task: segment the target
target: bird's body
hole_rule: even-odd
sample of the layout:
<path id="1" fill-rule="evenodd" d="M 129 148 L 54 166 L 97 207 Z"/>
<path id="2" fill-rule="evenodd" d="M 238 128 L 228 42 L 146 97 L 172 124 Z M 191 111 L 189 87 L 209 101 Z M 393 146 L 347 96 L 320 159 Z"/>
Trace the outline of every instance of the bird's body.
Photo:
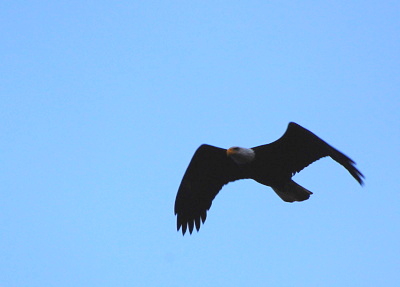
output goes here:
<path id="1" fill-rule="evenodd" d="M 291 180 L 292 176 L 313 162 L 323 157 L 329 156 L 348 170 L 353 177 L 361 184 L 363 176 L 357 169 L 351 159 L 325 142 L 314 134 L 295 123 L 289 123 L 287 130 L 281 138 L 272 143 L 251 148 L 232 147 L 227 150 L 209 145 L 203 144 L 196 151 L 184 175 L 178 191 L 175 203 L 175 213 L 177 217 L 177 230 L 181 228 L 184 235 L 188 227 L 191 234 L 195 225 L 197 231 L 205 220 L 213 200 L 223 186 L 228 183 L 240 179 L 252 179 L 264 185 L 269 186 L 276 192 L 281 199 L 287 202 L 302 201 L 308 199 L 312 193 Z"/>

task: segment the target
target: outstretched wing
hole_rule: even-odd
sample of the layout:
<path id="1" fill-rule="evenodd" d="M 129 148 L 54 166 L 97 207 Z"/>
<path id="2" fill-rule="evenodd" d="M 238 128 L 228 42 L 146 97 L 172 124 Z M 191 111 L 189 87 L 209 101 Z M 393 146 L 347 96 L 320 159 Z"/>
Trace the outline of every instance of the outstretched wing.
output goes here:
<path id="1" fill-rule="evenodd" d="M 283 136 L 276 141 L 272 143 L 253 148 L 257 156 L 259 155 L 264 156 L 274 162 L 287 177 L 291 177 L 295 173 L 300 171 L 318 159 L 329 156 L 348 170 L 351 175 L 361 184 L 363 184 L 363 175 L 355 166 L 355 162 L 308 130 L 295 123 L 291 122 Z"/>
<path id="2" fill-rule="evenodd" d="M 200 228 L 200 220 L 204 223 L 206 219 L 207 211 L 211 206 L 213 200 L 223 186 L 229 182 L 242 178 L 240 170 L 236 164 L 231 159 L 227 157 L 226 150 L 221 148 L 203 144 L 196 151 L 184 175 L 177 194 L 175 202 L 175 213 L 177 216 L 177 231 L 181 228 L 184 236 L 188 226 L 190 234 L 196 225 L 197 232 Z"/>

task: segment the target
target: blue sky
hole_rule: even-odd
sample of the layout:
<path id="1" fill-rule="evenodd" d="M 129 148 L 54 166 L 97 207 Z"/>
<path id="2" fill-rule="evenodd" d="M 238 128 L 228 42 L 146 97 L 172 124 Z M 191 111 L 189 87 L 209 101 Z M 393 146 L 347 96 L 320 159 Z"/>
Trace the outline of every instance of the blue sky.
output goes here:
<path id="1" fill-rule="evenodd" d="M 397 286 L 400 262 L 399 229 L 400 90 L 400 4 L 394 1 L 62 1 L 3 1 L 0 5 L 0 122 L 0 178 L 2 199 L 0 203 L 0 286 L 356 286 Z M 226 148 L 235 145 L 249 147 L 271 142 L 282 135 L 291 120 L 303 125 L 355 160 L 367 179 L 363 188 L 340 166 L 328 159 L 320 160 L 295 176 L 295 180 L 315 193 L 307 202 L 290 204 L 282 202 L 271 189 L 248 180 L 227 185 L 217 197 L 200 232 L 184 237 L 177 232 L 173 208 L 177 188 L 194 151 L 203 142 Z"/>

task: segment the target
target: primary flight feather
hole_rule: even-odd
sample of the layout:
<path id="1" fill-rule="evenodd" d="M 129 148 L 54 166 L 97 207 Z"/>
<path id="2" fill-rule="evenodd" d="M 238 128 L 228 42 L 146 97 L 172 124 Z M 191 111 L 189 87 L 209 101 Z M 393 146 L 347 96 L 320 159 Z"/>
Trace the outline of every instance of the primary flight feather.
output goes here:
<path id="1" fill-rule="evenodd" d="M 309 198 L 312 193 L 292 180 L 292 176 L 318 159 L 328 156 L 340 164 L 362 185 L 364 176 L 355 166 L 355 162 L 308 130 L 295 123 L 291 122 L 283 136 L 272 143 L 251 148 L 233 147 L 226 149 L 204 144 L 198 148 L 192 158 L 180 184 L 176 198 L 174 211 L 177 216 L 177 231 L 181 228 L 183 236 L 188 229 L 191 234 L 195 226 L 199 231 L 201 223 L 205 223 L 207 212 L 211 208 L 212 201 L 224 185 L 230 182 L 241 179 L 252 179 L 273 189 L 281 199 L 287 202 L 303 201 Z"/>

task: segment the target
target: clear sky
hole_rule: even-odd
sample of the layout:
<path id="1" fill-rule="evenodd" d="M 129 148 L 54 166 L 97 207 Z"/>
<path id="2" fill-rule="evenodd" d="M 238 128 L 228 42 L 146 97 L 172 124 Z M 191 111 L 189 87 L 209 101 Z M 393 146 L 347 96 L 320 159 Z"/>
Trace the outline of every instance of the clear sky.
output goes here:
<path id="1" fill-rule="evenodd" d="M 0 286 L 175 286 L 398 286 L 400 266 L 400 195 L 398 174 L 400 170 L 400 6 L 398 1 L 1 1 L 0 6 L 0 152 Z M 250 147 L 274 141 L 283 134 L 289 121 L 294 121 L 309 129 L 357 162 L 357 167 L 366 175 L 366 186 L 361 188 L 345 169 L 329 159 L 320 160 L 296 175 L 295 180 L 315 193 L 307 202 L 289 204 L 282 201 L 270 188 L 248 180 L 227 184 L 217 197 L 200 232 L 184 236 L 177 232 L 173 206 L 179 182 L 196 148 L 203 142 L 225 148 L 235 145 Z"/>

